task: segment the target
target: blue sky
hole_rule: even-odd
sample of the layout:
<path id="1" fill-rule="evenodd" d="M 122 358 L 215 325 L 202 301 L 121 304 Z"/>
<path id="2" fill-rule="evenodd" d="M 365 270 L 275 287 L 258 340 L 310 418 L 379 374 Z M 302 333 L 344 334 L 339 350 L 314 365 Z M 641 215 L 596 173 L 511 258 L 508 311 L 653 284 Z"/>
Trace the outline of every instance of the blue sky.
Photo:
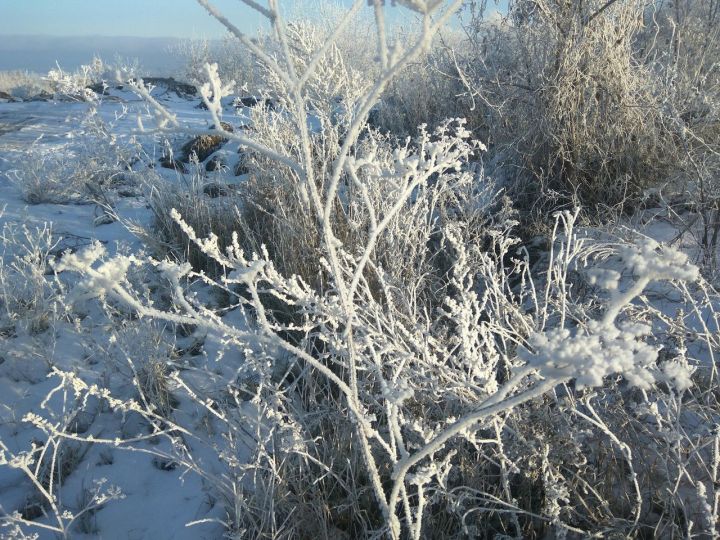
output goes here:
<path id="1" fill-rule="evenodd" d="M 0 0 L 0 70 L 29 70 L 44 74 L 59 62 L 64 69 L 73 70 L 96 55 L 110 61 L 116 56 L 139 60 L 141 65 L 157 75 L 164 75 L 178 68 L 179 57 L 171 50 L 177 38 L 219 38 L 225 34 L 225 29 L 194 0 Z M 237 26 L 250 35 L 265 23 L 258 14 L 238 0 L 210 0 Z M 302 11 L 304 15 L 321 18 L 323 14 L 322 6 L 331 2 L 348 7 L 354 0 L 280 0 L 282 6 L 286 6 L 290 15 Z M 401 24 L 412 19 L 412 15 L 406 8 L 387 8 L 389 21 Z M 508 0 L 498 0 L 501 10 Z M 494 8 L 493 0 L 488 0 L 489 8 Z M 258 0 L 263 6 L 267 0 Z"/>
<path id="2" fill-rule="evenodd" d="M 220 37 L 224 30 L 193 0 L 0 0 L 0 35 L 108 36 L 181 37 Z M 238 0 L 213 0 L 214 4 L 245 32 L 252 33 L 263 23 L 261 17 Z M 313 0 L 281 0 L 283 4 L 310 6 L 310 11 L 318 12 L 317 3 Z M 391 15 L 407 16 L 407 10 L 392 7 Z M 353 0 L 337 0 L 339 4 L 349 5 Z M 500 4 L 506 4 L 508 0 L 501 0 Z"/>
<path id="3" fill-rule="evenodd" d="M 83 35 L 122 36 L 140 36 L 213 37 L 222 35 L 222 28 L 193 0 L 0 0 L 0 35 L 35 35 L 78 36 Z M 237 0 L 214 0 L 214 4 L 242 29 L 252 33 L 261 22 L 260 17 Z"/>

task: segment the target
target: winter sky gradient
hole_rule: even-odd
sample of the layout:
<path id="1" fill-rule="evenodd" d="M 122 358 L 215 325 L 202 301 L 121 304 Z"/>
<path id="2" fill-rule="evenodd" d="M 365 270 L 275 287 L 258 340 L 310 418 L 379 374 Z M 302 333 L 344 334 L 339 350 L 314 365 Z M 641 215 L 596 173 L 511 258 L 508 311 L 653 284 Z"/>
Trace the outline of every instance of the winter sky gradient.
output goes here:
<path id="1" fill-rule="evenodd" d="M 0 0 L 0 35 L 15 35 L 20 34 L 64 36 L 121 36 L 166 37 L 220 37 L 224 31 L 217 22 L 211 19 L 197 2 L 192 0 Z M 213 0 L 214 4 L 245 32 L 252 33 L 264 22 L 258 14 L 238 0 Z M 315 0 L 285 0 L 280 3 L 287 6 L 289 10 L 303 9 L 321 16 L 319 5 Z M 494 1 L 488 0 L 489 10 L 496 8 L 502 11 L 507 8 L 507 0 Z M 400 16 L 407 10 L 390 7 L 388 13 L 391 17 Z M 338 5 L 350 5 L 353 0 L 337 0 Z"/>
<path id="2" fill-rule="evenodd" d="M 57 60 L 65 68 L 72 69 L 88 61 L 95 54 L 110 60 L 115 53 L 124 58 L 139 58 L 142 65 L 155 69 L 174 60 L 169 53 L 174 39 L 201 38 L 213 39 L 223 37 L 225 29 L 194 0 L 0 0 L 0 70 L 22 69 L 43 72 L 54 67 Z M 243 32 L 254 34 L 268 24 L 261 16 L 238 0 L 211 0 Z M 281 0 L 289 15 L 300 12 L 305 16 L 322 18 L 325 2 L 314 0 Z M 391 7 L 388 1 L 387 15 L 389 22 L 401 25 L 410 24 L 414 17 L 407 9 Z M 488 0 L 488 11 L 506 9 L 507 0 Z M 340 7 L 350 6 L 353 0 L 335 0 Z"/>

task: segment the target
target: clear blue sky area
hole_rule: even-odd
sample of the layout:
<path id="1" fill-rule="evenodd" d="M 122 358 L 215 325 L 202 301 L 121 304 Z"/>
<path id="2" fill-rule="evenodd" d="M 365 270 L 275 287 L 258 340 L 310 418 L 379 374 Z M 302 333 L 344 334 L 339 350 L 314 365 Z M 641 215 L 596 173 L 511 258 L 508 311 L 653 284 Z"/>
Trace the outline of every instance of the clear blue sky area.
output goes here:
<path id="1" fill-rule="evenodd" d="M 68 36 L 94 35 L 109 36 L 137 36 L 214 37 L 224 34 L 219 24 L 210 17 L 195 0 L 0 0 L 0 34 L 11 35 L 22 34 Z M 249 32 L 253 32 L 261 24 L 261 17 L 237 0 L 214 0 L 214 4 L 224 12 L 236 25 Z"/>
<path id="2" fill-rule="evenodd" d="M 0 35 L 111 36 L 123 36 L 219 37 L 224 33 L 219 24 L 209 16 L 195 0 L 0 0 Z M 263 22 L 258 14 L 238 0 L 212 0 L 214 4 L 245 32 L 254 33 Z M 281 0 L 281 4 L 288 5 L 290 10 L 306 9 L 313 15 L 322 16 L 315 0 Z M 409 16 L 406 9 L 392 8 L 391 17 Z M 353 0 L 336 0 L 340 5 L 350 5 Z M 502 11 L 508 0 L 500 0 L 499 6 Z M 487 3 L 494 7 L 492 0 Z"/>
<path id="3" fill-rule="evenodd" d="M 142 66 L 156 75 L 164 75 L 178 68 L 179 56 L 172 52 L 177 38 L 221 38 L 226 30 L 194 0 L 0 0 L 0 70 L 29 70 L 44 74 L 58 63 L 65 69 L 72 70 L 87 62 L 96 54 L 109 61 L 117 56 L 139 60 Z M 239 0 L 211 0 L 237 27 L 251 35 L 268 24 L 262 17 Z M 310 18 L 322 19 L 329 6 L 348 7 L 354 0 L 279 0 L 290 17 L 301 14 Z M 388 0 L 387 16 L 391 24 L 403 25 L 415 18 L 411 11 L 400 7 L 391 7 Z M 488 9 L 506 10 L 507 0 L 488 0 Z M 262 5 L 267 5 L 267 0 L 256 0 Z M 370 17 L 372 8 L 364 6 Z"/>

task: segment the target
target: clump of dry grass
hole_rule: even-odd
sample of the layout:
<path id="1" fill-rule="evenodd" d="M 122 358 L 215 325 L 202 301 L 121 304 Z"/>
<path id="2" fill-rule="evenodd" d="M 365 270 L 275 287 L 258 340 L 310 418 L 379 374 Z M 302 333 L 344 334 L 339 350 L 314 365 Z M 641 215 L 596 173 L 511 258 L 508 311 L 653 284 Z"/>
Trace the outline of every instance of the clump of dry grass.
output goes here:
<path id="1" fill-rule="evenodd" d="M 197 164 L 190 164 L 193 169 L 187 180 L 171 183 L 159 178 L 150 179 L 148 199 L 153 215 L 153 223 L 150 230 L 142 234 L 145 242 L 159 258 L 169 255 L 188 261 L 197 269 L 202 269 L 214 273 L 218 269 L 188 238 L 171 215 L 173 209 L 177 210 L 188 222 L 206 235 L 215 234 L 225 246 L 230 241 L 233 232 L 240 230 L 239 200 L 234 192 L 225 189 L 225 196 L 209 197 L 203 190 L 204 182 L 201 169 Z"/>
<path id="2" fill-rule="evenodd" d="M 22 225 L 10 223 L 4 225 L 0 233 L 2 248 L 0 252 L 0 336 L 8 337 L 15 334 L 22 329 L 32 334 L 38 334 L 48 329 L 59 311 L 57 290 L 51 279 L 51 271 L 49 266 L 57 241 L 53 236 L 51 229 L 48 225 L 34 229 Z"/>

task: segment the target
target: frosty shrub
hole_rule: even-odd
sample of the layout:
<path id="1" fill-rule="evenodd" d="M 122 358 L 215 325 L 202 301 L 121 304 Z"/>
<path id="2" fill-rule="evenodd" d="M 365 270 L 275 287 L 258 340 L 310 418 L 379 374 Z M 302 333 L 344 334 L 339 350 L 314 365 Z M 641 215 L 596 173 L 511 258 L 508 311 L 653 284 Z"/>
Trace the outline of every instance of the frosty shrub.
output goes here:
<path id="1" fill-rule="evenodd" d="M 178 75 L 181 80 L 199 86 L 206 80 L 205 64 L 217 63 L 219 67 L 219 72 L 223 79 L 235 81 L 237 89 L 243 89 L 247 92 L 255 93 L 258 89 L 255 80 L 256 68 L 253 57 L 246 47 L 229 35 L 219 40 L 196 39 L 183 41 L 174 47 L 174 52 L 184 59 L 184 66 Z"/>
<path id="2" fill-rule="evenodd" d="M 486 99 L 492 105 L 487 109 L 493 127 L 506 126 L 495 131 L 497 142 L 516 155 L 516 165 L 528 173 L 537 189 L 556 189 L 587 204 L 617 204 L 630 195 L 636 195 L 668 174 L 677 161 L 678 150 L 672 138 L 673 129 L 666 125 L 651 66 L 643 64 L 636 47 L 636 40 L 642 26 L 644 1 L 612 2 L 607 7 L 602 0 L 578 3 L 544 0 L 539 2 L 519 0 L 514 2 L 506 24 L 489 23 L 481 25 L 473 35 L 473 51 L 479 56 L 467 64 L 466 80 L 470 82 L 478 100 Z"/>
<path id="3" fill-rule="evenodd" d="M 185 261 L 151 259 L 140 254 L 109 257 L 101 244 L 64 256 L 54 270 L 80 275 L 69 300 L 86 302 L 96 298 L 132 309 L 137 315 L 185 327 L 242 354 L 242 361 L 218 392 L 202 393 L 183 372 L 144 372 L 137 382 L 157 403 L 121 399 L 69 372 L 55 371 L 59 389 L 72 389 L 78 399 L 101 396 L 114 412 L 142 414 L 173 446 L 168 457 L 200 475 L 225 505 L 227 533 L 239 537 L 534 537 L 578 535 L 712 534 L 718 515 L 718 375 L 715 363 L 720 332 L 717 296 L 682 252 L 641 237 L 634 243 L 600 241 L 577 228 L 578 212 L 556 213 L 546 258 L 532 259 L 516 237 L 512 210 L 477 164 L 485 146 L 472 138 L 463 120 L 446 120 L 402 141 L 367 129 L 367 117 L 393 79 L 419 57 L 461 2 L 399 1 L 422 16 L 422 30 L 406 48 L 387 42 L 382 1 L 371 2 L 378 29 L 376 72 L 361 78 L 335 49 L 334 42 L 367 2 L 358 0 L 322 39 L 305 25 L 286 23 L 273 0 L 268 8 L 246 1 L 272 23 L 276 44 L 260 48 L 204 0 L 198 1 L 260 61 L 264 83 L 280 102 L 277 112 L 256 113 L 254 133 L 223 130 L 221 100 L 234 88 L 209 64 L 201 93 L 215 128 L 249 154 L 251 178 L 238 210 L 238 229 L 229 238 L 200 232 L 176 208 L 168 213 L 174 224 L 218 270 L 212 277 Z M 173 384 L 208 414 L 207 434 L 221 432 L 221 443 L 171 417 L 166 390 Z M 173 303 L 165 307 L 147 298 L 129 278 L 142 269 L 155 269 L 168 284 Z M 134 89 L 154 107 L 157 133 L 179 133 L 186 129 L 138 83 Z M 652 306 L 649 296 L 675 295 L 686 309 L 671 316 Z M 38 415 L 27 418 L 51 437 L 67 437 L 66 431 Z M 199 283 L 226 294 L 230 302 L 218 307 L 195 289 Z M 197 444 L 212 448 L 221 472 L 194 457 Z M 91 439 L 97 443 L 120 444 L 124 441 Z M 277 304 L 293 317 L 277 316 Z"/>
<path id="4" fill-rule="evenodd" d="M 37 535 L 27 535 L 21 526 L 28 526 L 51 532 L 61 538 L 71 538 L 70 532 L 74 525 L 80 524 L 87 515 L 104 506 L 107 502 L 124 498 L 117 486 L 106 486 L 106 480 L 96 481 L 87 493 L 80 509 L 76 512 L 61 508 L 58 504 L 56 492 L 57 482 L 53 477 L 60 474 L 59 467 L 67 465 L 69 459 L 81 459 L 81 456 L 70 457 L 68 448 L 75 448 L 64 437 L 52 438 L 42 447 L 33 446 L 29 451 L 14 454 L 0 440 L 0 466 L 5 466 L 21 471 L 33 484 L 39 494 L 38 506 L 48 505 L 52 521 L 48 524 L 43 524 L 24 517 L 18 512 L 1 516 L 1 524 L 4 538 L 23 540 L 37 538 Z"/>
<path id="5" fill-rule="evenodd" d="M 98 295 L 126 303 L 143 316 L 196 326 L 250 352 L 245 367 L 257 382 L 252 387 L 240 386 L 266 409 L 260 421 L 256 462 L 233 468 L 239 479 L 255 478 L 255 490 L 239 499 L 225 492 L 236 508 L 231 526 L 240 533 L 266 534 L 267 519 L 283 522 L 283 535 L 309 534 L 307 522 L 287 522 L 297 505 L 314 507 L 316 496 L 331 506 L 324 527 L 344 526 L 347 534 L 366 534 L 379 529 L 396 535 L 402 526 L 417 535 L 436 526 L 439 511 L 455 521 L 452 499 L 464 492 L 457 503 L 463 507 L 476 499 L 466 481 L 478 481 L 476 469 L 462 472 L 469 458 L 481 464 L 486 460 L 469 450 L 500 445 L 498 459 L 505 461 L 489 512 L 503 499 L 510 505 L 516 523 L 499 521 L 494 526 L 528 532 L 526 512 L 537 512 L 520 501 L 508 500 L 511 478 L 517 478 L 515 450 L 529 442 L 501 435 L 506 421 L 513 424 L 529 411 L 521 406 L 571 381 L 583 406 L 576 405 L 567 414 L 584 418 L 620 450 L 619 457 L 629 466 L 629 508 L 613 507 L 609 493 L 591 495 L 608 505 L 605 511 L 628 520 L 628 531 L 639 525 L 644 503 L 633 453 L 594 411 L 591 394 L 582 388 L 603 386 L 608 377 L 620 375 L 628 386 L 654 395 L 655 384 L 665 384 L 674 392 L 682 393 L 692 386 L 692 369 L 683 355 L 658 364 L 657 348 L 647 341 L 651 326 L 621 322 L 631 302 L 655 280 L 696 281 L 699 273 L 682 254 L 647 241 L 614 249 L 585 242 L 573 231 L 574 215 L 560 216 L 557 250 L 552 250 L 546 287 L 536 284 L 527 262 L 518 261 L 506 269 L 501 261 L 515 241 L 500 229 L 493 249 L 477 258 L 478 272 L 470 271 L 469 258 L 456 227 L 449 226 L 442 234 L 454 253 L 450 285 L 442 307 L 433 313 L 419 306 L 408 315 L 402 310 L 412 299 L 379 276 L 386 295 L 377 301 L 367 280 L 351 281 L 363 259 L 343 255 L 347 287 L 355 288 L 351 316 L 344 312 L 335 291 L 318 294 L 296 277 L 281 277 L 265 253 L 247 260 L 237 242 L 222 254 L 215 238 L 199 239 L 177 214 L 178 221 L 203 251 L 224 266 L 227 275 L 216 286 L 228 291 L 241 284 L 244 295 L 235 293 L 237 310 L 251 305 L 259 328 L 233 326 L 183 292 L 186 277 L 202 278 L 186 264 L 156 263 L 176 292 L 174 311 L 161 311 L 135 297 L 124 276 L 129 268 L 147 263 L 130 256 L 106 260 L 99 244 L 83 253 L 64 257 L 57 270 L 76 269 L 85 277 L 75 294 Z M 609 269 L 589 270 L 587 279 L 609 292 L 603 309 L 593 318 L 594 305 L 578 303 L 568 285 L 570 271 L 582 269 L 589 256 L 604 258 L 613 253 L 634 276 L 632 284 L 619 289 L 619 272 Z M 303 325 L 284 326 L 269 315 L 259 293 L 268 292 L 303 310 Z M 562 517 L 571 495 L 548 495 L 547 504 L 558 505 L 552 514 L 550 505 L 541 515 L 558 529 L 582 531 L 575 519 Z M 545 457 L 543 486 L 564 490 L 567 480 Z M 704 502 L 710 486 L 695 472 L 690 481 Z M 710 351 L 717 349 L 717 318 L 714 314 L 714 329 L 705 334 Z M 506 288 L 515 273 L 522 275 L 524 284 L 512 293 Z M 215 411 L 234 433 L 238 426 L 225 416 L 235 409 Z M 480 522 L 465 518 L 458 533 L 477 529 Z M 329 471 L 333 475 L 311 491 L 315 475 L 325 477 Z M 262 432 L 277 430 L 282 444 Z M 278 366 L 281 350 L 292 359 Z M 716 415 L 699 407 L 711 423 Z M 301 333 L 302 339 L 287 339 L 289 333 Z M 278 465 L 268 472 L 267 459 Z M 650 322 L 663 319 L 655 313 Z M 333 464 L 342 454 L 343 464 Z M 712 512 L 702 518 L 712 522 Z"/>
<path id="6" fill-rule="evenodd" d="M 54 203 L 71 203 L 108 202 L 103 194 L 111 187 L 135 182 L 132 166 L 140 152 L 137 142 L 132 138 L 128 140 L 120 140 L 112 132 L 114 122 L 108 123 L 99 117 L 96 109 L 91 109 L 83 120 L 84 134 L 66 145 L 63 152 L 44 153 L 41 148 L 31 145 L 24 155 L 13 162 L 12 167 L 6 174 L 10 181 L 18 186 L 25 201 L 31 204 Z"/>
<path id="7" fill-rule="evenodd" d="M 392 81 L 373 120 L 397 134 L 413 133 L 419 123 L 436 122 L 445 115 L 467 117 L 469 129 L 492 149 L 487 159 L 496 174 L 507 181 L 524 225 L 548 224 L 552 210 L 585 204 L 585 211 L 596 216 L 628 208 L 628 201 L 639 202 L 648 190 L 659 190 L 683 228 L 692 231 L 704 253 L 707 268 L 717 264 L 717 227 L 718 113 L 718 17 L 714 4 L 695 0 L 667 3 L 595 0 L 588 2 L 513 0 L 504 16 L 486 17 L 493 3 L 471 3 L 465 22 L 465 38 L 445 33 L 424 56 Z M 682 216 L 687 199 L 698 201 L 690 216 Z"/>
<path id="8" fill-rule="evenodd" d="M 33 335 L 47 330 L 57 314 L 57 292 L 48 276 L 52 274 L 49 265 L 51 254 L 57 244 L 48 225 L 36 229 L 16 224 L 5 224 L 0 233 L 2 247 L 0 254 L 0 335 L 6 338 L 23 331 Z"/>
<path id="9" fill-rule="evenodd" d="M 0 91 L 10 94 L 13 98 L 24 99 L 29 99 L 45 92 L 49 93 L 51 90 L 49 83 L 39 74 L 31 72 L 15 70 L 16 71 L 0 71 Z"/>
<path id="10" fill-rule="evenodd" d="M 100 242 L 66 254 L 52 266 L 69 292 L 60 299 L 72 318 L 92 312 L 109 328 L 108 345 L 85 344 L 108 358 L 130 392 L 116 396 L 106 378 L 49 365 L 53 387 L 38 408 L 24 417 L 44 440 L 21 452 L 0 441 L 0 466 L 16 469 L 31 483 L 43 520 L 2 509 L 3 534 L 20 538 L 34 525 L 66 538 L 77 531 L 92 534 L 92 513 L 121 494 L 117 488 L 94 484 L 70 510 L 58 498 L 59 486 L 91 447 L 104 444 L 152 455 L 158 468 L 182 467 L 200 476 L 211 499 L 222 502 L 226 535 L 241 538 L 380 538 L 715 537 L 720 509 L 720 395 L 716 356 L 720 350 L 720 297 L 681 251 L 640 236 L 622 242 L 579 227 L 579 211 L 553 213 L 545 253 L 529 253 L 517 234 L 517 212 L 480 165 L 487 147 L 473 137 L 465 120 L 432 118 L 434 124 L 413 126 L 407 139 L 368 128 L 368 117 L 388 90 L 410 97 L 412 82 L 390 87 L 430 57 L 431 40 L 462 2 L 407 0 L 397 3 L 421 15 L 419 33 L 393 42 L 385 29 L 383 2 L 358 0 L 328 28 L 305 21 L 285 22 L 275 0 L 267 8 L 245 1 L 269 20 L 274 34 L 257 43 L 243 34 L 205 0 L 199 2 L 254 56 L 261 94 L 275 97 L 277 109 L 252 111 L 253 130 L 225 130 L 221 100 L 236 88 L 215 64 L 205 64 L 201 95 L 215 129 L 186 128 L 138 82 L 133 86 L 156 113 L 151 134 L 221 135 L 239 145 L 249 174 L 236 195 L 205 197 L 199 169 L 184 186 L 152 179 L 149 201 L 155 216 L 155 258 L 141 252 L 110 255 Z M 552 147 L 565 176 L 573 155 L 602 157 L 599 170 L 614 176 L 621 158 L 584 144 L 600 133 L 624 152 L 621 126 L 600 126 L 598 106 L 636 105 L 639 94 L 613 85 L 634 80 L 623 48 L 609 39 L 633 38 L 612 22 L 634 25 L 632 4 L 599 3 L 585 16 L 565 3 L 534 2 L 513 13 L 529 34 L 511 36 L 506 54 L 518 60 L 516 46 L 531 44 L 552 60 L 557 43 L 563 59 L 550 81 L 567 81 L 570 87 L 540 94 L 538 116 L 553 133 Z M 57 299 L 48 279 L 48 258 L 54 246 L 49 231 L 8 228 L 3 235 L 1 330 L 42 332 Z M 67 170 L 74 190 L 53 200 L 81 201 L 88 186 L 106 186 L 128 163 L 108 130 L 99 127 L 97 148 L 79 163 L 93 174 Z M 339 41 L 362 9 L 373 14 L 377 28 L 377 63 L 362 73 Z M 119 426 L 119 432 L 80 432 L 76 418 L 94 405 Z M 39 174 L 17 181 L 31 193 L 52 194 L 61 182 Z M 178 359 L 205 349 L 216 352 L 207 364 Z M 189 342 L 181 347 L 147 320 L 159 322 Z M 409 108 L 396 124 L 401 127 L 426 113 Z M 564 178 L 589 185 L 589 167 Z M 594 96 L 577 94 L 588 81 L 599 83 Z M 621 121 L 639 121 L 638 111 L 621 111 Z M 598 50 L 612 61 L 608 67 L 589 53 Z M 562 104 L 580 107 L 557 117 Z M 618 82 L 609 76 L 620 65 Z"/>
<path id="11" fill-rule="evenodd" d="M 56 69 L 50 70 L 46 78 L 57 98 L 81 101 L 94 101 L 98 99 L 98 94 L 88 87 L 95 84 L 103 85 L 103 79 L 107 69 L 101 58 L 96 56 L 92 60 L 90 64 L 82 65 L 74 72 L 66 72 L 58 65 Z"/>

